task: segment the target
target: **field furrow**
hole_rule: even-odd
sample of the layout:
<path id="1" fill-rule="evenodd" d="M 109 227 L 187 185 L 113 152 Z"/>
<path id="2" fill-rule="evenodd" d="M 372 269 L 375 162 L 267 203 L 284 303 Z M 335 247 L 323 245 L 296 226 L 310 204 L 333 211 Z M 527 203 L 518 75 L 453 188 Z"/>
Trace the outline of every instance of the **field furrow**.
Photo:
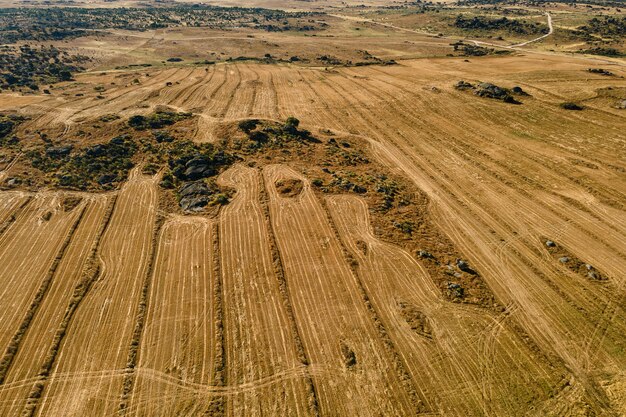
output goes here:
<path id="1" fill-rule="evenodd" d="M 49 283 L 44 296 L 37 307 L 33 317 L 5 376 L 4 385 L 0 386 L 0 395 L 2 407 L 0 414 L 7 415 L 19 415 L 26 403 L 27 397 L 44 364 L 48 359 L 48 349 L 53 343 L 54 331 L 63 318 L 67 304 L 72 296 L 74 288 L 82 278 L 95 239 L 107 205 L 108 197 L 104 196 L 84 196 L 85 202 L 72 210 L 76 211 L 85 210 L 83 215 Z"/>
<path id="2" fill-rule="evenodd" d="M 235 94 L 241 83 L 241 79 L 239 67 L 234 64 L 232 65 L 224 65 L 223 70 L 225 73 L 225 78 L 223 83 L 216 90 L 212 92 L 204 108 L 203 113 L 208 116 L 222 118 L 227 113 L 234 98 Z"/>
<path id="3" fill-rule="evenodd" d="M 117 203 L 99 251 L 100 275 L 80 305 L 73 320 L 68 328 L 55 365 L 52 371 L 52 377 L 40 401 L 37 415 L 42 416 L 61 413 L 68 416 L 99 415 L 112 415 L 119 406 L 123 379 L 134 326 L 134 320 L 149 259 L 157 205 L 157 194 L 155 178 L 144 177 L 135 172 L 119 193 Z M 109 370 L 111 375 L 95 379 L 87 385 L 72 377 L 86 373 Z M 63 378 L 54 378 L 55 374 L 67 375 Z"/>
<path id="4" fill-rule="evenodd" d="M 274 119 L 278 118 L 276 90 L 274 79 L 274 74 L 276 71 L 259 70 L 259 83 L 257 92 L 255 96 L 255 100 L 252 104 L 251 110 L 251 114 L 255 117 Z"/>
<path id="5" fill-rule="evenodd" d="M 221 247 L 221 267 L 223 279 L 223 294 L 226 352 L 226 379 L 229 386 L 252 383 L 285 371 L 296 369 L 302 365 L 297 352 L 295 336 L 280 293 L 279 282 L 274 272 L 263 212 L 259 202 L 259 174 L 255 169 L 237 165 L 221 175 L 220 182 L 237 190 L 236 197 L 220 214 Z M 243 392 L 228 399 L 227 408 L 229 415 L 288 415 L 293 416 L 310 415 L 308 408 L 308 382 L 305 378 L 295 379 L 285 379 L 282 383 L 266 387 L 259 387 L 259 391 Z"/>
<path id="6" fill-rule="evenodd" d="M 392 361 L 387 354 L 361 297 L 359 289 L 344 258 L 320 204 L 306 182 L 302 194 L 294 198 L 281 197 L 275 186 L 276 181 L 290 179 L 307 180 L 288 167 L 272 165 L 263 170 L 269 197 L 269 203 L 272 225 L 279 248 L 291 294 L 295 315 L 298 320 L 305 348 L 310 354 L 311 366 L 325 368 L 324 375 L 313 374 L 322 415 L 404 415 L 416 413 L 421 404 L 413 404 L 393 368 Z M 389 372 L 372 374 L 367 369 L 389 369 Z M 352 398 L 354 402 L 347 403 L 342 400 L 347 397 Z"/>
<path id="7" fill-rule="evenodd" d="M 17 218 L 0 238 L 0 298 L 0 306 L 4 312 L 0 330 L 0 343 L 3 353 L 7 349 L 37 291 L 51 266 L 80 210 L 65 213 L 60 206 L 61 195 L 56 193 L 37 194 L 21 212 Z"/>
<path id="8" fill-rule="evenodd" d="M 370 228 L 366 203 L 354 197 L 337 196 L 328 198 L 328 208 L 345 245 L 358 262 L 358 272 L 371 299 L 403 357 L 414 381 L 439 412 L 445 415 L 516 415 L 524 413 L 529 403 L 542 403 L 562 381 L 552 377 L 555 366 L 536 354 L 518 337 L 506 323 L 515 312 L 515 308 L 507 310 L 502 316 L 497 317 L 482 311 L 445 302 L 426 271 L 407 252 L 376 239 Z M 462 398 L 457 395 L 459 391 L 466 393 Z M 567 373 L 562 367 L 560 372 Z"/>
<path id="9" fill-rule="evenodd" d="M 127 415 L 140 416 L 157 415 L 200 415 L 208 411 L 215 396 L 198 393 L 185 389 L 184 385 L 211 386 L 214 382 L 215 360 L 215 314 L 213 296 L 215 277 L 213 273 L 212 254 L 212 222 L 202 218 L 173 218 L 165 223 L 159 236 L 145 325 L 141 341 L 135 386 L 130 399 Z M 159 375 L 167 376 L 167 379 L 154 377 Z M 152 400 L 159 397 L 158 403 Z"/>

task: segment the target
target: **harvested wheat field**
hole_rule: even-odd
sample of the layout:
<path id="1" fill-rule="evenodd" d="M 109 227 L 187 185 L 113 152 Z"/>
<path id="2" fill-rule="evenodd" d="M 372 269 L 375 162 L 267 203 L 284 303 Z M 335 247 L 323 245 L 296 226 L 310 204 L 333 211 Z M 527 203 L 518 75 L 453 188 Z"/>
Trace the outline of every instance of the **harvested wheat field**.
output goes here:
<path id="1" fill-rule="evenodd" d="M 48 25 L 64 28 L 62 19 L 90 22 L 76 32 L 58 32 L 51 46 L 26 45 L 17 28 L 46 8 L 0 9 L 0 21 L 17 12 L 16 28 L 0 29 L 4 53 L 46 66 L 46 75 L 28 76 L 0 59 L 0 245 L 0 416 L 40 417 L 179 416 L 626 416 L 626 65 L 618 32 L 622 11 L 609 1 L 582 11 L 559 1 L 541 10 L 523 2 L 519 9 L 496 4 L 489 15 L 471 2 L 421 6 L 373 2 L 358 7 L 331 1 L 304 5 L 278 1 L 249 4 L 281 10 L 164 5 L 161 9 L 125 1 L 131 21 L 120 24 L 113 4 L 51 15 Z M 474 16 L 473 25 L 501 25 L 466 32 L 458 12 Z M 586 42 L 588 50 L 570 53 L 576 42 Z M 514 18 L 493 21 L 498 12 Z"/>

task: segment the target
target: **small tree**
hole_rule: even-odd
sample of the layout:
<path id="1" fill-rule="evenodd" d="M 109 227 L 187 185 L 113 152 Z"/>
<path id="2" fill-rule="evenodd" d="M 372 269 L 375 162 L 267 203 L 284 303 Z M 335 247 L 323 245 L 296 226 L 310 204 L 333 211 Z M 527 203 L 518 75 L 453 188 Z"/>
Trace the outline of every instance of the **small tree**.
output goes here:
<path id="1" fill-rule="evenodd" d="M 286 132 L 293 134 L 297 133 L 300 121 L 296 118 L 292 116 L 288 117 L 285 123 L 284 128 Z"/>

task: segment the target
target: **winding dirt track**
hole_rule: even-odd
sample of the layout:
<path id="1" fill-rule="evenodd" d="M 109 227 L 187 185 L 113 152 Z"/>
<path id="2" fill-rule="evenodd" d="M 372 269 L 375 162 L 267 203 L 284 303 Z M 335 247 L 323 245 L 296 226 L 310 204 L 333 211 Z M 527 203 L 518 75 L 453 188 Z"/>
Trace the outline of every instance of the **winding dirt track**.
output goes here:
<path id="1" fill-rule="evenodd" d="M 533 39 L 520 43 L 512 45 L 509 46 L 514 47 L 519 47 L 527 45 L 531 43 L 537 42 L 553 34 L 554 30 L 552 21 L 552 17 L 549 12 L 546 12 L 547 23 L 549 29 L 548 33 Z"/>
<path id="2" fill-rule="evenodd" d="M 335 196 L 319 201 L 304 175 L 285 165 L 256 169 L 237 165 L 219 180 L 238 191 L 217 219 L 172 217 L 154 238 L 157 192 L 156 179 L 135 175 L 121 191 L 98 252 L 101 273 L 74 314 L 49 375 L 37 374 L 54 330 L 67 306 L 112 196 L 90 196 L 69 213 L 58 209 L 58 194 L 0 192 L 0 275 L 3 291 L 2 351 L 7 353 L 57 256 L 62 260 L 0 383 L 0 415 L 17 415 L 34 401 L 37 416 L 115 416 L 127 381 L 132 381 L 126 415 L 196 415 L 200 410 L 229 415 L 350 415 L 551 416 L 574 415 L 590 408 L 599 415 L 616 416 L 626 411 L 626 316 L 624 312 L 626 265 L 626 123 L 623 112 L 601 96 L 604 87 L 625 88 L 625 81 L 586 73 L 591 60 L 535 55 L 462 60 L 426 59 L 389 67 L 340 68 L 330 71 L 278 65 L 233 64 L 151 71 L 140 86 L 119 86 L 98 104 L 90 97 L 55 97 L 21 103 L 17 110 L 32 117 L 27 127 L 94 119 L 105 113 L 138 114 L 164 104 L 199 114 L 195 140 L 213 141 L 212 127 L 219 121 L 255 117 L 279 119 L 293 114 L 308 129 L 324 128 L 367 138 L 377 158 L 414 183 L 430 197 L 430 216 L 474 267 L 506 310 L 501 314 L 445 301 L 424 267 L 409 253 L 372 235 L 364 202 L 351 196 Z M 523 87 L 529 94 L 518 107 L 482 98 L 452 88 L 459 79 Z M 549 238 L 609 279 L 600 283 L 572 271 L 551 256 L 544 244 Z M 283 197 L 273 184 L 284 177 L 303 180 L 305 190 L 297 197 Z M 141 289 L 148 282 L 146 322 L 138 340 L 133 340 Z M 558 107 L 564 101 L 585 101 L 586 110 L 572 113 Z M 136 366 L 126 369 L 133 346 L 139 348 Z M 44 387 L 40 399 L 33 398 L 33 388 L 43 377 Z M 613 65 L 610 71 L 626 76 L 623 65 Z M 154 269 L 147 271 L 154 250 Z M 0 101 L 1 110 L 13 106 Z"/>

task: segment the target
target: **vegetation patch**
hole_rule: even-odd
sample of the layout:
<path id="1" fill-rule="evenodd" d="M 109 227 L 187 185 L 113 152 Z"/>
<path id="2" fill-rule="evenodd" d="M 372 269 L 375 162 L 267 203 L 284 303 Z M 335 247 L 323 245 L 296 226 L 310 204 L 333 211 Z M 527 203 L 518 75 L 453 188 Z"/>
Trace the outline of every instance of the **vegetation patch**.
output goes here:
<path id="1" fill-rule="evenodd" d="M 407 302 L 399 302 L 398 307 L 403 318 L 411 328 L 415 332 L 427 338 L 432 338 L 432 328 L 428 319 L 427 316 L 414 305 Z"/>
<path id="2" fill-rule="evenodd" d="M 227 153 L 235 155 L 248 165 L 259 166 L 269 163 L 284 163 L 292 166 L 310 178 L 313 191 L 319 194 L 355 194 L 366 200 L 368 204 L 373 228 L 379 238 L 401 245 L 408 251 L 419 257 L 419 250 L 427 251 L 430 257 L 419 259 L 429 271 L 445 298 L 455 302 L 476 304 L 491 308 L 498 305 L 479 274 L 471 269 L 464 260 L 459 263 L 460 256 L 450 241 L 428 218 L 428 198 L 406 180 L 389 173 L 387 169 L 371 158 L 368 150 L 370 145 L 362 139 L 350 136 L 338 136 L 327 130 L 315 135 L 300 128 L 298 119 L 290 118 L 284 123 L 254 119 L 239 122 L 231 128 L 225 128 L 221 134 L 223 138 L 219 143 Z M 287 195 L 297 195 L 300 184 L 284 180 L 276 186 Z"/>
<path id="3" fill-rule="evenodd" d="M 570 110 L 579 111 L 584 109 L 584 107 L 576 103 L 570 102 L 560 103 L 559 107 L 563 108 L 561 109 Z"/>
<path id="4" fill-rule="evenodd" d="M 139 115 L 132 116 L 128 120 L 128 125 L 137 130 L 154 129 L 158 129 L 175 124 L 177 122 L 183 120 L 192 116 L 192 113 L 176 112 L 158 108 L 156 112 L 147 116 Z"/>
<path id="5" fill-rule="evenodd" d="M 14 134 L 15 130 L 26 118 L 22 116 L 14 114 L 8 114 L 4 115 L 0 114 L 0 146 L 5 147 L 17 144 L 19 140 Z"/>
<path id="6" fill-rule="evenodd" d="M 506 17 L 497 18 L 493 18 L 482 16 L 477 16 L 467 17 L 463 15 L 458 15 L 452 25 L 463 30 L 482 31 L 491 31 L 502 30 L 511 33 L 523 35 L 532 35 L 545 34 L 549 32 L 549 28 L 545 25 L 537 22 L 531 22 L 524 20 L 514 19 L 510 19 Z"/>
<path id="7" fill-rule="evenodd" d="M 271 31 L 304 30 L 318 30 L 324 27 L 310 18 L 317 14 L 302 12 L 289 12 L 259 8 L 221 7 L 198 5 L 182 5 L 171 7 L 111 8 L 47 7 L 43 8 L 0 8 L 0 43 L 14 43 L 21 40 L 34 41 L 63 40 L 93 34 L 93 30 L 121 29 L 143 31 L 153 29 L 176 27 L 205 27 L 217 29 L 250 28 Z"/>
<path id="8" fill-rule="evenodd" d="M 84 69 L 83 65 L 88 62 L 89 58 L 79 55 L 71 55 L 66 52 L 51 46 L 32 47 L 28 45 L 23 45 L 19 47 L 4 46 L 0 46 L 0 88 L 14 90 L 19 87 L 27 87 L 33 90 L 38 90 L 41 84 L 48 84 L 63 81 L 68 81 L 72 79 L 72 74 Z"/>
<path id="9" fill-rule="evenodd" d="M 293 178 L 291 179 L 284 179 L 280 180 L 275 183 L 276 188 L 279 194 L 284 197 L 294 197 L 299 196 L 303 189 L 303 182 L 298 179 Z"/>
<path id="10" fill-rule="evenodd" d="M 602 47 L 599 46 L 579 51 L 579 53 L 597 55 L 611 57 L 619 57 L 626 56 L 626 54 L 615 48 L 611 47 Z"/>
<path id="11" fill-rule="evenodd" d="M 600 17 L 593 17 L 584 25 L 577 28 L 577 30 L 588 35 L 596 35 L 607 38 L 618 38 L 623 37 L 626 33 L 626 16 L 604 16 Z"/>
<path id="12" fill-rule="evenodd" d="M 453 47 L 454 52 L 460 53 L 460 55 L 465 56 L 474 56 L 497 55 L 508 55 L 513 52 L 509 50 L 504 50 L 484 47 L 476 45 L 464 43 L 463 41 L 458 41 L 449 45 Z"/>
<path id="13" fill-rule="evenodd" d="M 614 76 L 615 74 L 605 69 L 599 68 L 589 68 L 587 71 L 590 73 L 597 74 L 605 76 Z"/>
<path id="14" fill-rule="evenodd" d="M 134 165 L 132 158 L 137 150 L 137 145 L 129 135 L 122 135 L 113 138 L 107 143 L 90 146 L 78 151 L 73 151 L 72 146 L 49 146 L 44 149 L 32 150 L 27 153 L 27 157 L 31 160 L 32 166 L 46 173 L 53 173 L 58 186 L 63 188 L 83 190 L 95 189 L 106 190 L 114 188 L 126 179 L 130 170 Z"/>
<path id="15" fill-rule="evenodd" d="M 140 164 L 145 174 L 161 173 L 162 205 L 171 211 L 194 212 L 211 210 L 229 202 L 233 191 L 219 186 L 216 181 L 219 174 L 237 162 L 259 167 L 269 163 L 283 163 L 291 165 L 310 178 L 313 191 L 319 194 L 350 193 L 360 196 L 367 201 L 375 233 L 382 239 L 401 244 L 405 249 L 419 257 L 420 249 L 430 255 L 422 260 L 444 296 L 451 301 L 484 305 L 490 308 L 497 304 L 479 274 L 458 266 L 459 255 L 452 244 L 428 218 L 428 199 L 409 182 L 390 173 L 368 154 L 369 145 L 361 139 L 350 136 L 338 136 L 327 130 L 315 135 L 301 127 L 298 119 L 291 117 L 282 122 L 253 119 L 223 124 L 216 132 L 218 140 L 213 143 L 196 143 L 180 134 L 197 121 L 188 115 L 160 110 L 152 114 L 127 120 L 113 120 L 105 125 L 93 124 L 98 133 L 103 129 L 117 135 L 106 142 L 85 145 L 79 141 L 54 141 L 41 134 L 44 145 L 29 143 L 24 153 L 24 162 L 29 163 L 34 184 L 64 188 L 97 191 L 116 189 L 127 179 L 130 169 Z M 276 187 L 284 197 L 297 197 L 304 188 L 303 180 L 282 180 Z M 45 175 L 44 181 L 38 180 L 38 171 Z"/>

